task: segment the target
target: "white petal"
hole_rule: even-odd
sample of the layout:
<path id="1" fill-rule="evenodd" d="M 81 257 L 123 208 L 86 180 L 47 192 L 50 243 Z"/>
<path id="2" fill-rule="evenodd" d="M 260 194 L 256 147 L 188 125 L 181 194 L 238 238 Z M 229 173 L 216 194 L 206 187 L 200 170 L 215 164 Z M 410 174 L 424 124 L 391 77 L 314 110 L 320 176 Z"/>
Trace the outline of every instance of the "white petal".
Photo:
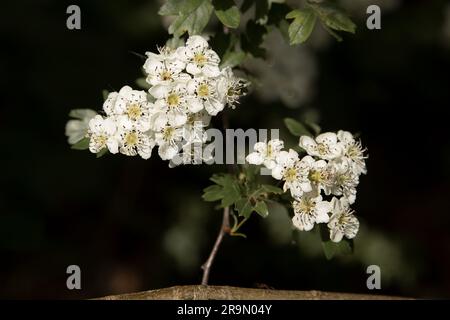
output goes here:
<path id="1" fill-rule="evenodd" d="M 269 159 L 265 159 L 267 160 L 264 160 L 264 165 L 267 169 L 271 170 L 278 164 L 273 160 Z"/>
<path id="2" fill-rule="evenodd" d="M 282 149 L 284 148 L 284 142 L 282 140 L 276 139 L 272 139 L 274 140 L 271 140 L 267 143 L 271 145 L 273 153 L 274 152 L 278 152 Z"/>
<path id="3" fill-rule="evenodd" d="M 339 229 L 335 228 L 336 229 L 330 229 L 330 237 L 331 241 L 335 242 L 337 243 L 341 241 L 344 235 Z"/>
<path id="4" fill-rule="evenodd" d="M 158 153 L 160 156 L 162 160 L 170 160 L 178 153 L 178 149 L 174 147 L 169 144 L 162 144 L 158 149 Z"/>
<path id="5" fill-rule="evenodd" d="M 294 226 L 301 231 L 310 231 L 314 226 L 314 221 L 311 217 L 310 215 L 304 214 L 295 214 L 292 220 Z"/>
<path id="6" fill-rule="evenodd" d="M 184 62 L 178 59 L 172 59 L 174 60 L 169 60 L 171 61 L 167 63 L 167 68 L 173 73 L 180 73 L 185 67 L 186 66 Z"/>
<path id="7" fill-rule="evenodd" d="M 196 64 L 192 63 L 188 63 L 186 67 L 186 71 L 191 74 L 193 75 L 197 75 L 201 73 L 201 70 Z"/>
<path id="8" fill-rule="evenodd" d="M 317 212 L 316 221 L 316 223 L 328 223 L 329 221 L 329 215 L 327 213 L 321 212 L 322 213 Z"/>
<path id="9" fill-rule="evenodd" d="M 204 106 L 208 113 L 213 116 L 217 115 L 218 113 L 219 112 L 223 110 L 224 106 L 221 102 L 215 99 L 210 99 L 206 101 L 205 102 Z"/>
<path id="10" fill-rule="evenodd" d="M 169 111 L 168 116 L 169 124 L 173 126 L 180 126 L 186 123 L 187 119 L 187 115 L 184 113 L 179 111 L 175 111 Z"/>
<path id="11" fill-rule="evenodd" d="M 328 145 L 332 145 L 337 143 L 337 136 L 335 133 L 331 132 L 327 132 L 321 134 L 316 137 L 316 141 L 319 143 L 323 143 Z"/>
<path id="12" fill-rule="evenodd" d="M 115 105 L 118 94 L 117 92 L 112 92 L 108 94 L 108 96 L 103 105 L 103 109 L 107 115 L 112 115 L 115 111 Z"/>
<path id="13" fill-rule="evenodd" d="M 195 97 L 190 97 L 187 102 L 189 111 L 193 113 L 195 113 L 203 109 L 203 104 L 201 100 Z"/>
<path id="14" fill-rule="evenodd" d="M 103 122 L 103 127 L 105 131 L 106 134 L 110 136 L 114 134 L 116 132 L 117 128 L 116 123 L 110 118 L 106 118 Z"/>
<path id="15" fill-rule="evenodd" d="M 301 182 L 299 185 L 302 191 L 308 193 L 306 192 L 311 192 L 312 190 L 312 186 L 310 182 Z"/>
<path id="16" fill-rule="evenodd" d="M 257 165 L 261 165 L 264 161 L 264 159 L 261 154 L 257 152 L 252 152 L 254 153 L 250 153 L 246 158 L 247 162 L 251 164 Z"/>
<path id="17" fill-rule="evenodd" d="M 161 112 L 158 113 L 151 117 L 151 128 L 155 131 L 160 131 L 168 122 L 168 118 L 166 114 Z"/>
<path id="18" fill-rule="evenodd" d="M 151 157 L 151 153 L 154 145 L 154 142 L 150 140 L 148 136 L 144 136 L 140 138 L 142 139 L 142 141 L 138 146 L 138 154 L 144 159 L 148 159 Z"/>
<path id="19" fill-rule="evenodd" d="M 267 144 L 263 142 L 257 142 L 254 146 L 254 150 L 262 154 L 265 154 L 267 149 Z"/>
<path id="20" fill-rule="evenodd" d="M 318 215 L 321 215 L 326 214 L 327 216 L 327 221 L 325 222 L 328 222 L 328 213 L 331 212 L 332 208 L 330 203 L 327 201 L 319 201 L 316 206 L 316 211 Z"/>
<path id="21" fill-rule="evenodd" d="M 339 140 L 347 144 L 354 143 L 355 141 L 353 136 L 350 132 L 341 130 L 339 132 L 338 130 L 337 136 Z"/>
<path id="22" fill-rule="evenodd" d="M 150 75 L 156 75 L 163 71 L 164 69 L 164 64 L 160 61 L 152 58 L 148 58 L 144 64 L 143 69 L 144 67 L 145 72 L 149 74 Z"/>
<path id="23" fill-rule="evenodd" d="M 272 170 L 272 177 L 278 180 L 280 180 L 282 179 L 284 170 L 282 166 L 276 165 Z"/>
<path id="24" fill-rule="evenodd" d="M 175 56 L 179 59 L 183 61 L 187 61 L 195 54 L 188 48 L 184 47 L 180 47 L 176 49 Z"/>
<path id="25" fill-rule="evenodd" d="M 157 99 L 161 99 L 167 96 L 171 89 L 171 87 L 166 85 L 156 85 L 149 89 L 149 93 L 155 98 Z"/>
<path id="26" fill-rule="evenodd" d="M 299 146 L 306 150 L 307 151 L 313 150 L 316 148 L 317 144 L 311 137 L 307 136 L 301 136 L 299 142 Z"/>
<path id="27" fill-rule="evenodd" d="M 206 65 L 202 67 L 201 70 L 204 75 L 208 77 L 216 77 L 220 75 L 220 70 L 218 66 L 214 65 Z"/>
<path id="28" fill-rule="evenodd" d="M 195 51 L 202 51 L 208 47 L 208 42 L 201 36 L 197 35 L 193 35 L 188 38 L 186 42 L 186 47 L 192 50 L 195 49 Z"/>
<path id="29" fill-rule="evenodd" d="M 118 140 L 115 138 L 109 138 L 107 142 L 107 146 L 110 153 L 114 154 L 118 153 L 118 148 L 119 148 L 118 144 Z"/>

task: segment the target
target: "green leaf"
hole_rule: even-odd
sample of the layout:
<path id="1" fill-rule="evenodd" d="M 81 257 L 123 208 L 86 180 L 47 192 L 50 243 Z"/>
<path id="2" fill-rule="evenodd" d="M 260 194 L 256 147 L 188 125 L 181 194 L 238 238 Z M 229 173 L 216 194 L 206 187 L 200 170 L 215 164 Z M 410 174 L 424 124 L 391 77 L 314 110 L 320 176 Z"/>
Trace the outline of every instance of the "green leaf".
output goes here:
<path id="1" fill-rule="evenodd" d="M 104 100 L 106 100 L 108 98 L 109 92 L 108 90 L 102 90 L 102 95 Z"/>
<path id="2" fill-rule="evenodd" d="M 330 240 L 328 228 L 324 224 L 320 224 L 320 233 L 322 241 L 322 246 L 326 259 L 330 260 L 334 257 L 340 255 L 347 255 L 353 253 L 354 249 L 354 245 L 353 240 L 345 239 L 347 238 L 342 239 L 338 244 Z"/>
<path id="3" fill-rule="evenodd" d="M 313 136 L 313 134 L 302 124 L 294 119 L 290 118 L 285 118 L 284 121 L 285 125 L 292 135 L 300 137 L 300 136 L 304 135 Z"/>
<path id="4" fill-rule="evenodd" d="M 231 67 L 231 68 L 235 67 L 239 65 L 243 62 L 246 57 L 246 56 L 245 52 L 239 51 L 229 51 L 227 52 L 226 52 L 221 61 L 220 68 L 222 69 L 226 67 Z"/>
<path id="5" fill-rule="evenodd" d="M 313 10 L 309 9 L 303 10 L 294 10 L 286 15 L 286 19 L 294 19 L 289 27 L 288 32 L 290 43 L 292 45 L 303 43 L 308 39 L 312 32 L 316 23 L 316 19 L 317 17 Z"/>
<path id="6" fill-rule="evenodd" d="M 89 138 L 83 138 L 83 139 L 72 145 L 71 148 L 75 150 L 85 150 L 89 148 L 89 144 L 90 140 Z"/>
<path id="7" fill-rule="evenodd" d="M 268 216 L 269 212 L 266 203 L 263 201 L 258 201 L 254 207 L 254 211 L 256 211 L 260 216 L 264 218 Z"/>
<path id="8" fill-rule="evenodd" d="M 322 22 L 322 25 L 327 32 L 332 36 L 339 42 L 342 42 L 343 40 L 343 39 L 340 35 L 324 24 Z"/>
<path id="9" fill-rule="evenodd" d="M 82 120 L 87 119 L 92 119 L 98 113 L 93 110 L 89 109 L 72 109 L 69 113 L 69 117 L 70 117 Z"/>
<path id="10" fill-rule="evenodd" d="M 307 125 L 313 132 L 315 136 L 319 135 L 321 131 L 321 127 L 315 123 L 307 121 L 305 121 L 305 125 Z"/>
<path id="11" fill-rule="evenodd" d="M 102 157 L 109 152 L 107 148 L 103 148 L 103 149 L 99 151 L 96 155 L 96 158 L 100 158 Z"/>
<path id="12" fill-rule="evenodd" d="M 270 185 L 265 184 L 261 186 L 261 187 L 264 192 L 275 194 L 282 194 L 283 192 L 284 191 L 280 188 L 272 185 Z"/>
<path id="13" fill-rule="evenodd" d="M 223 196 L 222 193 L 223 189 L 221 186 L 217 185 L 212 185 L 204 189 L 203 199 L 206 201 L 211 202 L 220 200 Z"/>
<path id="14" fill-rule="evenodd" d="M 343 31 L 351 33 L 355 33 L 356 29 L 356 26 L 353 22 L 343 10 L 336 5 L 327 1 L 319 3 L 309 3 L 310 7 L 313 8 L 320 18 L 325 25 L 330 28 L 339 31 Z"/>
<path id="15" fill-rule="evenodd" d="M 203 0 L 167 0 L 164 4 L 160 9 L 158 13 L 160 15 L 166 16 L 167 15 L 177 15 L 186 14 L 193 11 L 194 10 L 198 7 Z"/>
<path id="16" fill-rule="evenodd" d="M 193 3 L 196 5 L 189 5 L 189 10 L 183 9 L 183 11 L 180 11 L 178 16 L 169 27 L 169 33 L 174 35 L 175 37 L 179 37 L 186 32 L 190 35 L 200 34 L 207 25 L 213 10 L 213 7 L 210 0 L 191 0 L 185 2 Z M 165 12 L 170 12 L 168 11 L 162 11 Z"/>
<path id="17" fill-rule="evenodd" d="M 173 49 L 177 49 L 179 47 L 184 45 L 185 43 L 183 38 L 173 37 L 166 41 L 166 47 Z"/>
<path id="18" fill-rule="evenodd" d="M 235 4 L 233 0 L 213 0 L 213 5 L 215 9 L 215 13 L 217 17 L 226 27 L 233 28 L 237 28 L 240 23 L 240 12 L 238 8 Z"/>
<path id="19" fill-rule="evenodd" d="M 235 204 L 235 208 L 238 212 L 239 216 L 243 216 L 245 218 L 249 218 L 251 214 L 253 211 L 253 206 L 249 199 L 250 198 L 240 198 Z"/>
<path id="20" fill-rule="evenodd" d="M 221 207 L 225 207 L 229 206 L 233 204 L 241 198 L 241 194 L 238 181 L 233 175 L 227 174 L 214 174 L 210 180 L 217 184 L 204 189 L 203 199 L 206 201 L 216 201 L 221 200 Z"/>
<path id="21" fill-rule="evenodd" d="M 136 79 L 136 81 L 135 81 L 137 85 L 138 86 L 146 90 L 147 90 L 151 87 L 149 83 L 147 82 L 145 77 L 141 77 L 141 78 Z"/>
<path id="22" fill-rule="evenodd" d="M 322 246 L 324 251 L 325 257 L 329 260 L 336 256 L 341 255 L 347 255 L 353 253 L 353 240 L 344 239 L 337 243 L 331 241 L 331 240 L 323 242 L 322 241 Z"/>

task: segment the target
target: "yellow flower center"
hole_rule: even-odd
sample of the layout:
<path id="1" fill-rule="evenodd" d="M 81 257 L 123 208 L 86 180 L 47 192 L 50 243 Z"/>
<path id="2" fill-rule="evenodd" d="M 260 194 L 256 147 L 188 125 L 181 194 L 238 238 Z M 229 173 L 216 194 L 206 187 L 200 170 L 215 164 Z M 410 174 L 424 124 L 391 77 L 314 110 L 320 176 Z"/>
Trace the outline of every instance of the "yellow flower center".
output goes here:
<path id="1" fill-rule="evenodd" d="M 297 172 L 295 168 L 291 168 L 287 169 L 284 176 L 285 176 L 285 180 L 289 182 L 296 180 L 297 176 Z"/>
<path id="2" fill-rule="evenodd" d="M 329 152 L 328 148 L 325 144 L 321 143 L 320 142 L 317 146 L 317 150 L 320 155 L 323 155 Z"/>
<path id="3" fill-rule="evenodd" d="M 179 96 L 175 93 L 171 93 L 167 98 L 167 102 L 170 107 L 173 107 L 178 105 L 180 101 L 180 100 Z"/>
<path id="4" fill-rule="evenodd" d="M 314 201 L 311 199 L 304 199 L 297 203 L 297 209 L 301 212 L 309 214 L 312 214 L 315 207 L 315 201 Z"/>
<path id="5" fill-rule="evenodd" d="M 137 144 L 138 140 L 138 136 L 136 132 L 130 132 L 126 134 L 125 139 L 125 143 L 128 145 L 133 146 Z"/>
<path id="6" fill-rule="evenodd" d="M 206 97 L 209 96 L 209 88 L 207 84 L 202 84 L 198 87 L 197 92 L 198 96 L 202 97 Z"/>
<path id="7" fill-rule="evenodd" d="M 309 180 L 310 180 L 317 183 L 322 181 L 323 180 L 323 176 L 321 172 L 316 170 L 311 170 L 309 174 Z"/>
<path id="8" fill-rule="evenodd" d="M 345 224 L 349 222 L 349 220 L 346 214 L 344 213 L 343 213 L 339 216 L 338 221 L 338 223 L 342 225 L 343 224 Z"/>
<path id="9" fill-rule="evenodd" d="M 359 147 L 355 145 L 352 145 L 348 147 L 347 152 L 347 156 L 352 159 L 360 158 L 361 156 L 361 151 Z"/>
<path id="10" fill-rule="evenodd" d="M 165 71 L 161 72 L 160 76 L 163 81 L 171 80 L 172 78 L 172 73 L 167 70 L 163 70 Z"/>
<path id="11" fill-rule="evenodd" d="M 99 135 L 94 138 L 95 143 L 103 147 L 104 146 L 105 146 L 107 141 L 107 137 L 104 135 Z"/>
<path id="12" fill-rule="evenodd" d="M 171 127 L 168 127 L 164 129 L 163 134 L 163 138 L 166 140 L 170 140 L 172 137 L 174 133 L 175 129 Z"/>
<path id="13" fill-rule="evenodd" d="M 131 120 L 138 120 L 140 117 L 142 112 L 141 109 L 140 105 L 136 103 L 133 103 L 128 105 L 126 112 L 128 116 Z"/>
<path id="14" fill-rule="evenodd" d="M 203 53 L 197 53 L 196 55 L 195 53 L 194 59 L 193 59 L 196 64 L 200 66 L 203 66 L 207 61 L 207 59 Z"/>

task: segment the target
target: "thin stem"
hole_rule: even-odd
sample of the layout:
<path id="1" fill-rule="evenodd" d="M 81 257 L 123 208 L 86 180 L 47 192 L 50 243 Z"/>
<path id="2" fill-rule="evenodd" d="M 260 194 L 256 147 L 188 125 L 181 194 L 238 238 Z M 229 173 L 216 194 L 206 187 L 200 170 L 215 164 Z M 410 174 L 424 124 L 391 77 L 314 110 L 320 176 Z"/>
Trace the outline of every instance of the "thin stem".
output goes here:
<path id="1" fill-rule="evenodd" d="M 211 267 L 217 254 L 219 248 L 222 242 L 223 238 L 226 233 L 229 233 L 229 207 L 225 207 L 223 213 L 223 218 L 221 228 L 211 252 L 208 258 L 204 264 L 202 266 L 203 271 L 203 275 L 201 284 L 203 285 L 207 285 L 209 280 L 209 276 Z"/>

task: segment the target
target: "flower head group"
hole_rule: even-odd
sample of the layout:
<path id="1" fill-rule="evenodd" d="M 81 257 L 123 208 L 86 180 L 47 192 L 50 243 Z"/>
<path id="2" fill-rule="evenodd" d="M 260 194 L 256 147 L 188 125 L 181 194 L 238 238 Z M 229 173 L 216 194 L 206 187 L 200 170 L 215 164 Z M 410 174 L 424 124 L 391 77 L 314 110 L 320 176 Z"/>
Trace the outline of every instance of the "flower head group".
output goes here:
<path id="1" fill-rule="evenodd" d="M 220 58 L 209 46 L 208 42 L 202 36 L 190 36 L 185 45 L 174 49 L 166 47 L 159 49 L 158 53 L 146 52 L 147 58 L 143 66 L 146 76 L 146 81 L 150 86 L 149 91 L 135 90 L 128 86 L 124 86 L 117 92 L 109 93 L 103 105 L 103 113 L 91 118 L 88 124 L 87 135 L 89 139 L 89 150 L 95 154 L 107 149 L 111 154 L 120 153 L 130 156 L 138 155 L 145 159 L 150 158 L 153 148 L 157 145 L 159 156 L 164 160 L 171 160 L 178 154 L 185 160 L 200 152 L 191 151 L 195 146 L 197 150 L 205 143 L 204 128 L 209 125 L 210 119 L 223 110 L 226 105 L 234 108 L 239 97 L 244 95 L 243 88 L 247 85 L 246 81 L 235 76 L 230 68 L 219 69 Z"/>
<path id="2" fill-rule="evenodd" d="M 318 223 L 327 223 L 330 235 L 330 239 L 334 242 L 339 242 L 345 237 L 350 240 L 355 237 L 359 228 L 359 222 L 350 207 L 356 200 L 356 189 L 359 183 L 359 176 L 366 173 L 365 150 L 349 131 L 340 131 L 337 133 L 329 132 L 321 134 L 314 138 L 307 136 L 300 137 L 299 145 L 307 153 L 302 159 L 294 149 L 285 150 L 283 141 L 276 139 L 266 142 L 258 142 L 254 147 L 255 151 L 247 156 L 247 162 L 256 165 L 263 165 L 270 170 L 273 178 L 282 181 L 284 192 L 289 191 L 293 199 L 292 206 L 294 211 L 293 224 L 298 230 L 309 231 Z"/>

